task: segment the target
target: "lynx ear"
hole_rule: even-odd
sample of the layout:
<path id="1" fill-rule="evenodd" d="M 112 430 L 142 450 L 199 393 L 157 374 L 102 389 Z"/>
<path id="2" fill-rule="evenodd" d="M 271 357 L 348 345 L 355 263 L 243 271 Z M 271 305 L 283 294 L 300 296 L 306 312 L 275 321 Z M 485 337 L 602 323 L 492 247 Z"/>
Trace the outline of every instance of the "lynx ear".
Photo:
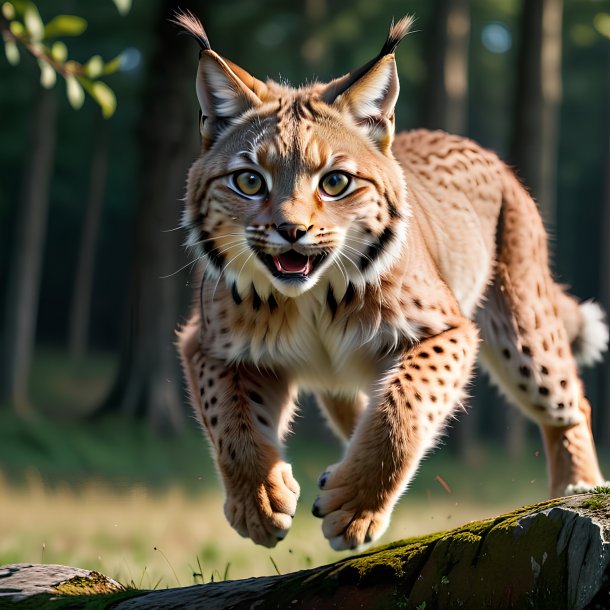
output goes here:
<path id="1" fill-rule="evenodd" d="M 201 132 L 204 142 L 209 145 L 214 141 L 222 129 L 231 123 L 231 121 L 250 109 L 260 104 L 267 92 L 266 85 L 232 62 L 223 58 L 211 49 L 208 38 L 201 23 L 189 11 L 175 14 L 174 22 L 196 38 L 201 48 L 196 84 L 196 89 L 202 115 Z"/>
<path id="2" fill-rule="evenodd" d="M 413 22 L 413 18 L 408 16 L 403 18 L 397 23 L 392 22 L 388 36 L 384 45 L 378 56 L 363 66 L 348 74 L 332 81 L 325 86 L 321 94 L 321 98 L 341 111 L 351 114 L 355 121 L 384 152 L 388 151 L 392 143 L 394 132 L 394 110 L 399 92 L 399 83 L 394 56 L 394 51 L 397 45 L 408 32 Z"/>

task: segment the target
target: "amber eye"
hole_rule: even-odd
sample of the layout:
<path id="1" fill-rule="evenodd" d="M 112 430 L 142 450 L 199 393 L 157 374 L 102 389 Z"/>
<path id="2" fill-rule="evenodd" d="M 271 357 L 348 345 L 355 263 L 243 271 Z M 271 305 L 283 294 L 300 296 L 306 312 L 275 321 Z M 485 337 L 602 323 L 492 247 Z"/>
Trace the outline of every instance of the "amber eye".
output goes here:
<path id="1" fill-rule="evenodd" d="M 319 187 L 323 193 L 331 197 L 337 197 L 344 193 L 348 187 L 351 181 L 351 177 L 343 172 L 331 172 L 322 178 L 320 182 Z"/>
<path id="2" fill-rule="evenodd" d="M 266 185 L 264 180 L 261 175 L 253 171 L 241 171 L 233 175 L 233 182 L 235 187 L 243 194 L 247 196 L 254 196 L 264 194 L 266 190 Z"/>

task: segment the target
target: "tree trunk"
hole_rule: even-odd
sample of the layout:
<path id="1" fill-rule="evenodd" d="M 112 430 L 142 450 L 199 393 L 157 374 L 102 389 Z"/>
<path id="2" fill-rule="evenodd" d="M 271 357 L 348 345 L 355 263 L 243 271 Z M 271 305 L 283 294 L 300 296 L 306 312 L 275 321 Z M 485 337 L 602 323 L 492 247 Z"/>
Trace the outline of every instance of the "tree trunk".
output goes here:
<path id="1" fill-rule="evenodd" d="M 386 609 L 457 608 L 484 608 L 498 610 L 517 608 L 543 608 L 579 610 L 586 608 L 606 608 L 610 592 L 610 543 L 607 536 L 610 529 L 610 496 L 606 493 L 594 493 L 559 499 L 479 522 L 473 522 L 451 531 L 400 541 L 355 557 L 348 557 L 333 564 L 291 574 L 152 591 L 125 590 L 117 583 L 96 572 L 83 574 L 81 570 L 55 566 L 16 564 L 0 567 L 0 599 L 8 600 L 3 607 L 43 605 L 51 597 L 55 608 L 88 606 L 91 602 L 118 610 L 193 608 L 220 610 L 228 608 L 382 608 Z"/>
<path id="2" fill-rule="evenodd" d="M 428 54 L 429 79 L 424 101 L 423 125 L 433 129 L 443 129 L 452 133 L 467 134 L 468 71 L 468 52 L 470 33 L 470 19 L 469 0 L 435 0 L 434 4 L 432 32 Z"/>
<path id="3" fill-rule="evenodd" d="M 563 5 L 562 0 L 529 0 L 523 3 L 520 32 L 520 43 L 515 104 L 515 117 L 510 159 L 538 202 L 545 221 L 551 224 L 555 223 L 555 198 L 558 133 L 558 117 L 562 91 L 561 67 L 562 49 L 562 25 Z"/>
<path id="4" fill-rule="evenodd" d="M 99 125 L 90 171 L 89 188 L 85 214 L 82 227 L 70 312 L 68 346 L 70 356 L 75 360 L 81 358 L 86 353 L 90 320 L 91 301 L 95 266 L 95 256 L 99 233 L 99 229 L 106 184 L 109 144 L 109 127 L 106 121 Z"/>
<path id="5" fill-rule="evenodd" d="M 510 160 L 536 200 L 545 222 L 553 226 L 556 219 L 556 205 L 555 201 L 558 134 L 558 116 L 561 97 L 562 13 L 563 9 L 562 0 L 529 0 L 522 5 L 516 95 L 514 104 L 515 114 Z M 511 417 L 510 429 L 505 441 L 510 453 L 525 443 L 527 425 L 524 418 Z"/>
<path id="6" fill-rule="evenodd" d="M 197 151 L 198 135 L 194 89 L 197 60 L 197 46 L 189 37 L 181 35 L 171 21 L 177 4 L 171 0 L 163 0 L 157 36 L 158 46 L 152 60 L 143 102 L 142 119 L 139 130 L 141 161 L 138 197 L 135 218 L 134 245 L 128 327 L 125 334 L 123 354 L 116 382 L 104 406 L 97 413 L 119 410 L 135 416 L 145 416 L 156 428 L 169 431 L 181 428 L 185 417 L 181 376 L 174 347 L 175 335 L 185 282 L 177 273 L 184 261 L 180 245 L 182 233 L 166 230 L 178 226 L 181 210 L 180 200 L 183 195 L 187 169 Z M 193 0 L 181 3 L 180 7 L 200 15 L 199 4 Z"/>
<path id="7" fill-rule="evenodd" d="M 39 93 L 32 123 L 29 148 L 29 158 L 26 164 L 11 263 L 5 309 L 4 328 L 4 339 L 1 350 L 2 376 L 0 386 L 0 400 L 10 403 L 18 414 L 25 415 L 31 412 L 28 400 L 28 382 L 35 341 L 43 258 L 46 237 L 50 182 L 54 162 L 57 120 L 57 100 L 55 91 L 42 89 Z"/>
<path id="8" fill-rule="evenodd" d="M 606 173 L 603 205 L 601 213 L 601 227 L 600 252 L 601 258 L 599 282 L 601 302 L 607 314 L 610 315 L 610 274 L 607 264 L 610 259 L 610 129 L 607 135 L 607 142 Z M 600 398 L 600 406 L 598 410 L 599 426 L 599 440 L 607 448 L 610 444 L 610 358 L 607 353 L 603 365 L 603 372 L 599 376 L 601 385 Z M 610 83 L 610 56 L 608 66 L 609 70 L 608 77 Z M 610 40 L 606 44 L 610 52 Z M 608 123 L 610 127 L 610 104 L 609 107 L 609 119 Z"/>

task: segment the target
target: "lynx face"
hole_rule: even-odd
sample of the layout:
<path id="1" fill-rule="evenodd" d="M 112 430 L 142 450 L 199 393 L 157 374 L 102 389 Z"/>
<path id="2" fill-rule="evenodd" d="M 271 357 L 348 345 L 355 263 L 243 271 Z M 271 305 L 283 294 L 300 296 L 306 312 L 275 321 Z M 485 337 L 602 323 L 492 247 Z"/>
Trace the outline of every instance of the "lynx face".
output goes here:
<path id="1" fill-rule="evenodd" d="M 261 296 L 269 294 L 272 288 L 291 298 L 311 289 L 325 275 L 340 295 L 350 282 L 361 287 L 392 262 L 404 237 L 406 216 L 405 187 L 401 171 L 390 150 L 393 133 L 393 108 L 399 90 L 393 54 L 384 54 L 367 72 L 297 90 L 271 82 L 262 83 L 210 50 L 202 52 L 197 88 L 202 110 L 203 154 L 190 170 L 184 226 L 189 230 L 188 243 L 208 262 L 206 271 L 225 281 L 239 294 L 245 294 L 252 283 Z"/>

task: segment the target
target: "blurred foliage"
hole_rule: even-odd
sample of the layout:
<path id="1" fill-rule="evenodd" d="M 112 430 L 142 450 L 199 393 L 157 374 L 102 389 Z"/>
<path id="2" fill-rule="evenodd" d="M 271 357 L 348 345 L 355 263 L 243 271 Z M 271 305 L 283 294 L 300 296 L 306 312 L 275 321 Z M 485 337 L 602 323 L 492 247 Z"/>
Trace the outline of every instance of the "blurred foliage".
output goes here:
<path id="1" fill-rule="evenodd" d="M 29 0 L 9 0 L 1 5 L 0 29 L 3 35 L 6 58 L 11 65 L 16 66 L 20 61 L 19 47 L 24 49 L 37 60 L 40 70 L 40 84 L 48 90 L 56 84 L 56 74 L 60 74 L 65 80 L 68 101 L 74 109 L 81 109 L 86 92 L 98 103 L 105 118 L 109 118 L 114 114 L 116 107 L 116 98 L 113 90 L 99 78 L 112 74 L 118 70 L 122 61 L 121 54 L 106 63 L 98 53 L 92 56 L 83 64 L 69 58 L 67 45 L 62 39 L 69 36 L 74 37 L 81 35 L 87 28 L 87 21 L 79 16 L 65 14 L 55 15 L 45 24 L 35 3 Z M 129 10 L 131 0 L 115 0 L 118 10 L 124 14 Z"/>

